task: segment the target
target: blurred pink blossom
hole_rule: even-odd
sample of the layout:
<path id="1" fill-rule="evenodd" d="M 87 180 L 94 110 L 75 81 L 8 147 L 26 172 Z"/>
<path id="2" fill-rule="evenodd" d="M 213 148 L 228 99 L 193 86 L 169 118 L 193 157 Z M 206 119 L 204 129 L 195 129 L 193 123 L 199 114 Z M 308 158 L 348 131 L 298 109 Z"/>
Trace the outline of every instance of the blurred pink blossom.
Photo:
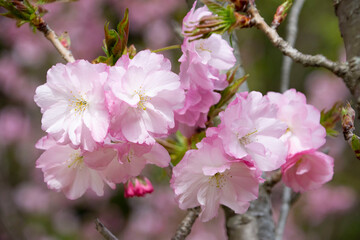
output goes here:
<path id="1" fill-rule="evenodd" d="M 49 211 L 50 203 L 50 192 L 45 190 L 41 188 L 37 185 L 30 183 L 24 183 L 17 188 L 14 194 L 14 199 L 16 204 L 22 209 L 28 212 L 37 213 L 45 213 Z"/>
<path id="2" fill-rule="evenodd" d="M 152 24 L 154 20 L 159 19 L 166 19 L 175 11 L 182 7 L 186 6 L 184 0 L 146 0 L 148 1 L 140 0 L 124 0 L 120 1 L 116 0 L 113 0 L 112 3 L 116 8 L 118 10 L 119 14 L 123 14 L 123 10 L 126 8 L 129 8 L 130 25 L 130 29 L 135 32 L 139 32 L 143 31 L 144 26 L 148 24 Z"/>
<path id="3" fill-rule="evenodd" d="M 0 91 L 4 93 L 8 98 L 13 100 L 20 101 L 25 105 L 31 105 L 33 97 L 33 93 L 36 87 L 30 76 L 23 75 L 21 69 L 16 61 L 13 60 L 13 58 L 8 57 L 6 58 L 0 58 Z"/>
<path id="4" fill-rule="evenodd" d="M 356 193 L 351 188 L 343 186 L 339 186 L 335 187 L 331 186 L 323 186 L 323 187 L 315 191 L 308 192 L 305 196 L 305 205 L 303 209 L 304 215 L 307 216 L 309 221 L 316 225 L 320 224 L 328 216 L 334 214 L 340 214 L 344 213 L 348 211 L 355 205 L 356 199 Z"/>
<path id="5" fill-rule="evenodd" d="M 30 119 L 26 116 L 23 113 L 20 109 L 13 107 L 8 107 L 1 110 L 0 113 L 0 124 L 1 128 L 0 135 L 0 145 L 8 145 L 24 139 L 27 137 L 30 130 Z"/>
<path id="6" fill-rule="evenodd" d="M 350 97 L 350 92 L 341 78 L 336 78 L 333 74 L 325 72 L 319 71 L 315 71 L 308 76 L 306 80 L 306 90 L 308 94 L 308 102 L 313 105 L 318 109 L 321 110 L 325 109 L 329 109 L 333 106 L 335 102 L 340 101 L 344 101 Z"/>

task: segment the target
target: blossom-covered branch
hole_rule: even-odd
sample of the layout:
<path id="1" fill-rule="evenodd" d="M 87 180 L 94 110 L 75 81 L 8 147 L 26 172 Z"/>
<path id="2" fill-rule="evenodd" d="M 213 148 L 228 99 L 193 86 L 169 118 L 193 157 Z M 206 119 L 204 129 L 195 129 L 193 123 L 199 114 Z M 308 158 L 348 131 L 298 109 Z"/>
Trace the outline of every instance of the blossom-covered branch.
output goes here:
<path id="1" fill-rule="evenodd" d="M 182 240 L 186 238 L 190 233 L 193 225 L 198 216 L 199 216 L 201 209 L 200 207 L 194 207 L 196 208 L 189 209 L 187 214 L 180 224 L 175 234 L 172 238 L 172 240 Z"/>

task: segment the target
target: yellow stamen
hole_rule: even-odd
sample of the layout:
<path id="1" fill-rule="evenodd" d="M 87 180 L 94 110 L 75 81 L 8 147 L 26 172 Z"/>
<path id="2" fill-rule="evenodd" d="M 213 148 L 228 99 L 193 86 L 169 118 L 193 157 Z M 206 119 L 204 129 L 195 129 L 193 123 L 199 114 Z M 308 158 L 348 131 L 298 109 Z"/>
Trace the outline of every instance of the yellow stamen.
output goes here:
<path id="1" fill-rule="evenodd" d="M 239 141 L 242 145 L 246 145 L 251 143 L 252 141 L 252 139 L 250 137 L 251 135 L 257 133 L 257 130 L 254 131 L 249 133 L 244 136 L 243 135 L 240 139 L 239 137 Z"/>
<path id="2" fill-rule="evenodd" d="M 138 109 L 146 110 L 145 103 L 151 99 L 149 97 L 145 95 L 144 91 L 143 91 L 141 86 L 139 90 L 135 90 L 135 93 L 139 95 L 140 101 L 138 103 Z"/>
<path id="3" fill-rule="evenodd" d="M 77 96 L 73 95 L 73 99 L 70 100 L 70 106 L 74 108 L 75 112 L 80 114 L 84 112 L 88 106 L 88 103 L 81 94 L 80 97 L 75 97 Z"/>
<path id="4" fill-rule="evenodd" d="M 72 168 L 77 169 L 77 168 L 82 169 L 83 165 L 83 156 L 80 155 L 80 153 L 74 153 L 70 155 L 70 159 L 68 161 L 71 163 L 68 166 L 68 168 Z"/>
<path id="5" fill-rule="evenodd" d="M 216 187 L 221 189 L 226 183 L 227 179 L 226 176 L 227 178 L 228 173 L 216 173 L 216 174 L 210 177 L 209 180 L 210 185 L 213 185 L 215 182 L 215 185 Z"/>

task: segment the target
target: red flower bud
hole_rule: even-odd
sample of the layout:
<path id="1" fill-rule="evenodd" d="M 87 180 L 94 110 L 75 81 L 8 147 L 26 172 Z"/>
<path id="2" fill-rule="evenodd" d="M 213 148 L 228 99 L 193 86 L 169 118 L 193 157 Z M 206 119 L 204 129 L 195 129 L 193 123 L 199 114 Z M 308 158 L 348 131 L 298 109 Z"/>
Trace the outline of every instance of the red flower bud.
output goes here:
<path id="1" fill-rule="evenodd" d="M 124 186 L 124 194 L 125 198 L 126 198 L 135 197 L 133 196 L 141 197 L 148 193 L 152 193 L 154 189 L 149 179 L 145 178 L 147 177 L 137 176 L 139 177 L 132 178 L 125 183 Z"/>

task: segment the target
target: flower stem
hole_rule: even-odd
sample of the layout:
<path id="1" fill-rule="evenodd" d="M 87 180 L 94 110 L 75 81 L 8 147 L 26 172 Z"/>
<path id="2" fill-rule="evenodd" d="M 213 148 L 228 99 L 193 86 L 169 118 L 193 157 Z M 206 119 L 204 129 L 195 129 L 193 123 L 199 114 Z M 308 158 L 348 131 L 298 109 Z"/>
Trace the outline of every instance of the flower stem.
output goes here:
<path id="1" fill-rule="evenodd" d="M 154 50 L 151 51 L 155 53 L 168 50 L 176 49 L 180 49 L 181 47 L 181 45 L 172 45 L 170 46 Z"/>

